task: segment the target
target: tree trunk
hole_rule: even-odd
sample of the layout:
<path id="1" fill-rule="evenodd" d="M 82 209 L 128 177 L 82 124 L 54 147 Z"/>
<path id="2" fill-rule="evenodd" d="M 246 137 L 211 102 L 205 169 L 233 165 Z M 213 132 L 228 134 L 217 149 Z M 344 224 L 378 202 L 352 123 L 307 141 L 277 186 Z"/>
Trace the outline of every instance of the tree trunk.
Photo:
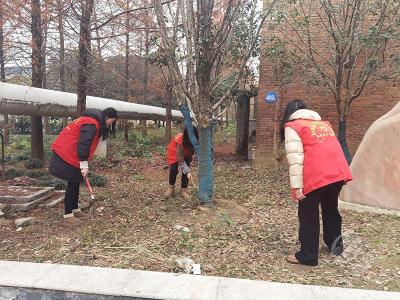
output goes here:
<path id="1" fill-rule="evenodd" d="M 221 107 L 218 107 L 218 109 L 215 115 L 216 121 L 216 123 L 214 129 L 214 133 L 222 129 L 222 124 L 220 118 L 217 118 L 221 112 Z"/>
<path id="2" fill-rule="evenodd" d="M 88 70 L 89 66 L 88 64 L 90 52 L 90 25 L 91 17 L 93 13 L 93 8 L 94 0 L 81 0 L 81 9 L 82 11 L 80 25 L 79 52 L 79 58 L 77 89 L 77 112 L 78 116 L 82 116 L 86 108 L 86 98 L 88 86 L 88 77 L 89 73 Z"/>
<path id="3" fill-rule="evenodd" d="M 346 135 L 346 120 L 341 121 L 339 120 L 338 139 L 339 141 L 345 156 L 347 161 L 350 166 L 352 159 L 352 158 L 348 147 Z"/>
<path id="4" fill-rule="evenodd" d="M 199 184 L 198 197 L 201 203 L 208 203 L 212 202 L 213 198 L 213 189 L 214 167 L 213 142 L 213 125 L 206 128 L 199 128 L 200 150 L 198 154 L 197 153 L 199 164 Z"/>
<path id="5" fill-rule="evenodd" d="M 47 39 L 48 25 L 47 21 L 49 20 L 46 19 L 42 20 L 42 27 L 44 27 L 42 31 L 43 38 L 42 45 L 42 49 L 41 53 L 42 57 L 42 65 L 41 67 L 43 76 L 42 83 L 42 87 L 43 89 L 47 89 L 47 84 L 46 63 L 46 47 Z M 44 116 L 42 121 L 44 130 L 44 135 L 48 135 L 50 134 L 49 121 L 49 117 L 45 117 Z"/>
<path id="6" fill-rule="evenodd" d="M 198 129 L 199 133 L 200 144 L 194 134 L 192 125 L 192 121 L 189 110 L 187 106 L 181 106 L 180 109 L 184 118 L 184 124 L 185 128 L 187 128 L 190 140 L 193 145 L 198 158 L 199 164 L 199 184 L 198 197 L 200 202 L 204 204 L 212 202 L 213 198 L 213 188 L 214 170 L 213 165 L 214 161 L 213 150 L 213 135 L 214 127 L 215 123 L 211 123 L 207 128 L 202 127 Z"/>
<path id="7" fill-rule="evenodd" d="M 32 158 L 44 161 L 44 155 L 43 138 L 43 134 L 42 117 L 38 116 L 32 116 L 31 119 L 32 123 L 31 124 L 31 154 Z"/>
<path id="8" fill-rule="evenodd" d="M 249 126 L 250 104 L 250 100 L 249 96 L 245 93 L 241 93 L 238 98 L 237 119 L 236 129 L 237 127 L 236 134 L 236 143 L 235 154 L 238 159 L 248 160 L 248 153 L 249 131 Z"/>
<path id="9" fill-rule="evenodd" d="M 69 118 L 65 117 L 63 118 L 62 119 L 62 127 L 65 128 L 68 124 L 68 119 Z"/>
<path id="10" fill-rule="evenodd" d="M 1 81 L 4 82 L 6 81 L 5 74 L 5 66 L 4 47 L 4 33 L 3 29 L 4 21 L 4 17 L 2 9 L 2 7 L 0 7 L 0 67 Z"/>
<path id="11" fill-rule="evenodd" d="M 143 94 L 143 104 L 147 104 L 148 84 L 149 63 L 148 57 L 149 53 L 150 42 L 149 37 L 149 31 L 146 25 L 145 32 L 145 63 L 144 70 L 143 85 L 144 89 Z M 141 133 L 143 137 L 148 135 L 147 134 L 146 120 L 142 120 L 140 121 L 141 127 Z"/>
<path id="12" fill-rule="evenodd" d="M 228 108 L 225 113 L 225 127 L 228 128 L 229 126 L 229 108 Z"/>
<path id="13" fill-rule="evenodd" d="M 42 29 L 40 0 L 32 0 L 31 4 L 32 24 L 31 22 L 32 44 L 32 87 L 42 88 L 43 84 L 42 56 Z M 43 134 L 42 117 L 38 116 L 31 116 L 31 156 L 35 159 L 44 160 L 43 141 Z"/>
<path id="14" fill-rule="evenodd" d="M 171 82 L 170 80 L 167 84 L 166 91 L 166 117 L 165 136 L 165 144 L 168 145 L 171 140 L 172 136 L 171 120 L 172 118 L 172 101 L 173 91 Z"/>
<path id="15" fill-rule="evenodd" d="M 65 74 L 65 48 L 64 27 L 64 15 L 63 11 L 62 0 L 58 0 L 58 7 L 59 21 L 58 26 L 60 42 L 59 54 L 60 66 L 59 72 L 60 82 L 60 90 L 64 92 L 66 91 Z"/>
<path id="16" fill-rule="evenodd" d="M 4 34 L 3 27 L 4 21 L 3 16 L 4 18 L 3 12 L 1 6 L 0 9 L 0 78 L 2 82 L 6 82 L 5 69 L 4 47 Z M 4 145 L 7 146 L 9 145 L 9 126 L 8 115 L 6 114 L 2 117 L 4 117 L 4 132 L 3 130 Z"/>
<path id="17" fill-rule="evenodd" d="M 49 135 L 50 133 L 49 118 L 50 117 L 43 117 L 43 121 L 44 133 L 45 135 Z"/>
<path id="18" fill-rule="evenodd" d="M 147 135 L 147 121 L 145 120 L 140 120 L 139 122 L 141 130 L 141 133 L 142 137 L 148 136 Z"/>
<path id="19" fill-rule="evenodd" d="M 9 119 L 7 114 L 6 114 L 2 117 L 4 117 L 4 129 L 3 133 L 4 141 L 4 145 L 7 146 L 10 144 L 10 128 Z"/>
<path id="20" fill-rule="evenodd" d="M 129 125 L 128 120 L 124 120 L 123 122 L 124 132 L 124 142 L 127 143 L 129 142 Z"/>
<path id="21" fill-rule="evenodd" d="M 130 48 L 129 44 L 130 40 L 129 28 L 130 24 L 129 20 L 131 15 L 127 14 L 126 13 L 125 26 L 126 30 L 125 39 L 125 92 L 125 101 L 129 103 L 130 89 L 130 70 L 129 66 Z M 124 140 L 127 144 L 129 140 L 129 130 L 128 123 L 127 119 L 124 123 Z M 126 8 L 128 12 L 130 8 L 130 0 L 127 0 L 126 4 Z"/>
<path id="22" fill-rule="evenodd" d="M 62 4 L 62 0 L 58 0 L 58 26 L 60 42 L 59 55 L 60 65 L 59 74 L 60 86 L 60 90 L 64 92 L 66 91 L 65 70 L 65 48 L 64 27 L 64 12 Z M 65 128 L 68 124 L 68 118 L 64 117 L 63 119 L 62 117 L 62 127 Z"/>

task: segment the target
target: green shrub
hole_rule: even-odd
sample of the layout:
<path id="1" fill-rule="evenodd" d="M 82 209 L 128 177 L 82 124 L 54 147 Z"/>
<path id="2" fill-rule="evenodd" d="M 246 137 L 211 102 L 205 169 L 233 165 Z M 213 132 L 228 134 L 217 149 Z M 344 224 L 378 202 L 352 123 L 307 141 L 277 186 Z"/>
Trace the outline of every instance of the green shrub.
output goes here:
<path id="1" fill-rule="evenodd" d="M 4 161 L 5 161 L 6 164 L 13 165 L 17 164 L 18 160 L 14 157 L 5 157 Z"/>
<path id="2" fill-rule="evenodd" d="M 30 149 L 30 142 L 26 139 L 22 137 L 20 138 L 11 144 L 11 147 L 16 150 L 25 150 Z"/>
<path id="3" fill-rule="evenodd" d="M 27 176 L 33 178 L 38 178 L 42 177 L 48 173 L 46 171 L 38 170 L 27 170 L 25 174 Z"/>
<path id="4" fill-rule="evenodd" d="M 34 169 L 43 168 L 44 166 L 44 162 L 40 160 L 36 159 L 30 159 L 25 162 L 25 167 L 28 169 Z"/>
<path id="5" fill-rule="evenodd" d="M 13 168 L 9 169 L 5 171 L 6 179 L 14 179 L 15 177 L 19 177 L 24 175 L 26 173 L 22 170 L 20 169 L 16 169 Z"/>
<path id="6" fill-rule="evenodd" d="M 18 161 L 28 160 L 30 157 L 30 153 L 24 152 L 21 153 L 17 155 L 16 155 L 15 159 Z"/>
<path id="7" fill-rule="evenodd" d="M 91 173 L 89 173 L 89 179 L 90 183 L 92 186 L 101 187 L 106 185 L 107 183 L 107 179 L 104 177 L 103 176 Z"/>
<path id="8" fill-rule="evenodd" d="M 40 186 L 53 187 L 57 190 L 65 190 L 67 186 L 67 182 L 64 181 L 60 179 L 49 176 L 42 176 L 40 179 L 39 184 Z"/>

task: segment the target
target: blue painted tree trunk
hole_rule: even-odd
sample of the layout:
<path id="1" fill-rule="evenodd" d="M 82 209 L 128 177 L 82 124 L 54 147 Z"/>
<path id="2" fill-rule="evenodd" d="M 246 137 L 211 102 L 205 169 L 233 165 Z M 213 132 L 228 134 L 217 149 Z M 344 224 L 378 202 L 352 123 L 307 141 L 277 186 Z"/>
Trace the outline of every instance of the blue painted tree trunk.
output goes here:
<path id="1" fill-rule="evenodd" d="M 194 134 L 193 130 L 192 121 L 188 107 L 184 106 L 181 106 L 180 109 L 184 117 L 184 124 L 188 131 L 190 140 L 194 147 L 199 163 L 199 184 L 198 197 L 201 203 L 211 203 L 213 198 L 213 188 L 214 170 L 213 166 L 214 162 L 213 149 L 213 136 L 214 122 L 211 122 L 207 128 L 198 128 L 200 143 Z"/>

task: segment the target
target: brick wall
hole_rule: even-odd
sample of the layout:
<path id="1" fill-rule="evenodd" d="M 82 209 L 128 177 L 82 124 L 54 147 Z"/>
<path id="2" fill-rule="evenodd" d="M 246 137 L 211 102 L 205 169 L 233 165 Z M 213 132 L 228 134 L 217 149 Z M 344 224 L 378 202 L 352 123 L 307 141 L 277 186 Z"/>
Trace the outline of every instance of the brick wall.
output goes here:
<path id="1" fill-rule="evenodd" d="M 255 166 L 267 166 L 276 163 L 276 158 L 279 153 L 277 150 L 279 142 L 279 123 L 283 115 L 283 112 L 287 102 L 296 98 L 304 100 L 310 109 L 315 110 L 320 113 L 323 119 L 331 122 L 337 133 L 338 121 L 338 117 L 334 98 L 321 89 L 316 88 L 310 89 L 300 82 L 295 82 L 283 88 L 279 87 L 278 82 L 274 79 L 272 67 L 268 62 L 268 59 L 262 55 L 260 61 L 260 70 L 259 91 L 257 103 L 256 134 L 256 143 Z M 352 103 L 347 123 L 347 140 L 352 154 L 354 154 L 366 131 L 373 122 L 394 107 L 395 104 L 400 101 L 400 85 L 395 82 L 383 82 L 365 90 L 361 96 Z M 280 100 L 274 104 L 269 104 L 265 103 L 265 94 L 269 91 L 276 91 Z M 266 32 L 262 30 L 262 36 L 266 36 Z"/>

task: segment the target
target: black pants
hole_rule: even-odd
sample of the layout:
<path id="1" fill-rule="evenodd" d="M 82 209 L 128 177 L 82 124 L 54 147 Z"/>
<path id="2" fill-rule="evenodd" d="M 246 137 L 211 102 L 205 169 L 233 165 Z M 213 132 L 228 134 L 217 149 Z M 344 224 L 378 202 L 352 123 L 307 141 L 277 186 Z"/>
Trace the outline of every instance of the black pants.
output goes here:
<path id="1" fill-rule="evenodd" d="M 175 185 L 176 181 L 176 178 L 179 172 L 179 164 L 177 163 L 170 165 L 169 174 L 169 184 L 171 185 Z M 188 186 L 189 181 L 187 176 L 184 174 L 182 174 L 181 183 L 181 188 L 187 188 Z M 190 167 L 191 159 L 185 159 L 186 164 Z"/>
<path id="2" fill-rule="evenodd" d="M 65 214 L 71 214 L 73 209 L 78 209 L 79 190 L 80 186 L 80 182 L 68 182 L 67 188 L 65 194 L 64 202 L 65 206 Z"/>
<path id="3" fill-rule="evenodd" d="M 337 255 L 341 254 L 343 250 L 343 244 L 341 236 L 341 231 L 342 219 L 338 210 L 338 196 L 343 185 L 343 182 L 338 182 L 320 188 L 308 194 L 305 200 L 299 201 L 298 209 L 299 227 L 299 238 L 301 245 L 301 250 L 294 255 L 302 264 L 311 265 L 318 265 L 319 235 L 320 230 L 319 215 L 319 204 L 321 204 L 323 227 L 323 236 L 324 242 L 331 251 Z"/>

